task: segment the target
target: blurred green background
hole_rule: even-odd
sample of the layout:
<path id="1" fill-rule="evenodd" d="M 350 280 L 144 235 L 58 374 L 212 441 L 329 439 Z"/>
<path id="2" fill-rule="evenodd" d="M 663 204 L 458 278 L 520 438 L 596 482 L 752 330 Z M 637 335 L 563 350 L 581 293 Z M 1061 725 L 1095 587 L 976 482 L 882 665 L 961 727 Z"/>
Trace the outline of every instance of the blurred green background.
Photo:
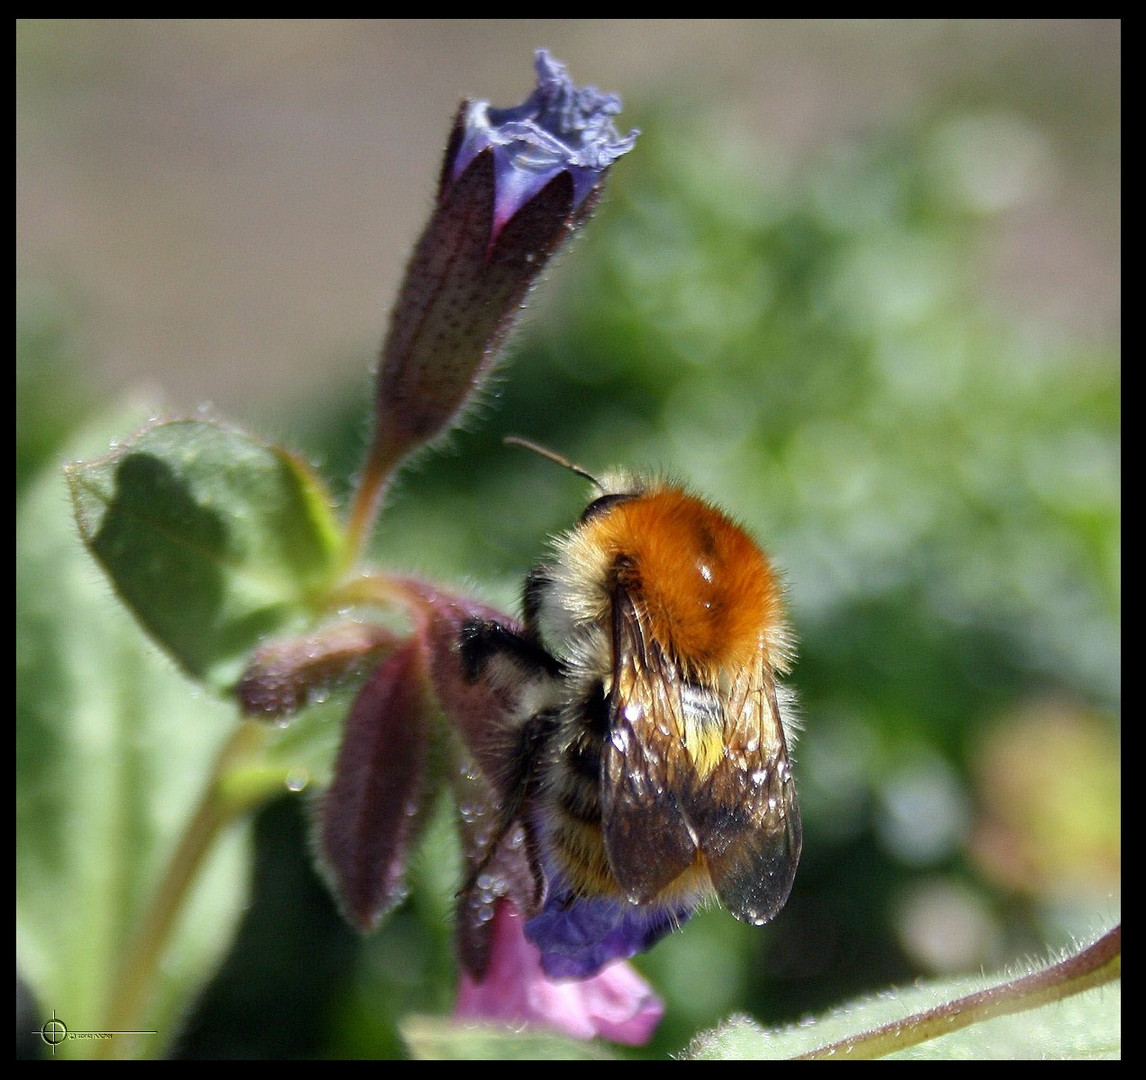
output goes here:
<path id="1" fill-rule="evenodd" d="M 521 576 L 588 498 L 583 482 L 500 442 L 506 432 L 534 437 L 591 469 L 643 465 L 675 474 L 747 523 L 784 571 L 801 652 L 793 678 L 802 705 L 796 776 L 806 829 L 803 861 L 789 905 L 771 927 L 751 929 L 712 909 L 637 962 L 669 1004 L 651 1055 L 679 1050 L 695 1031 L 739 1010 L 767 1023 L 792 1020 L 894 982 L 1001 966 L 1117 920 L 1120 900 L 1120 24 L 1114 21 L 943 22 L 18 22 L 17 27 L 17 496 L 51 482 L 76 430 L 145 382 L 160 387 L 172 415 L 208 411 L 307 453 L 344 497 L 369 432 L 369 367 L 406 252 L 422 226 L 452 112 L 463 95 L 512 105 L 530 89 L 532 48 L 546 45 L 577 79 L 625 97 L 620 128 L 642 127 L 636 150 L 615 167 L 604 207 L 541 287 L 495 384 L 458 434 L 405 472 L 373 545 L 378 562 L 457 583 L 513 611 Z M 259 816 L 253 896 L 235 947 L 194 1010 L 177 1052 L 187 1056 L 374 1056 L 401 1053 L 394 1023 L 409 1012 L 447 1013 L 453 994 L 448 828 L 438 829 L 413 867 L 411 900 L 369 940 L 346 930 L 309 864 L 301 799 L 285 797 Z M 36 1027 L 55 1005 L 46 987 L 24 1000 Z"/>

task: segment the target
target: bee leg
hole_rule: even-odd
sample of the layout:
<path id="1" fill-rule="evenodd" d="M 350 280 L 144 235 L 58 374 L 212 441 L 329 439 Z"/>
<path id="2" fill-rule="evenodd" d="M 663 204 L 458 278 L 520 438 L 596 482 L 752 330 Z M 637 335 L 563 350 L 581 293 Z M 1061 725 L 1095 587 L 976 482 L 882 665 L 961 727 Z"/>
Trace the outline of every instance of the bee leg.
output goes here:
<path id="1" fill-rule="evenodd" d="M 506 770 L 500 778 L 498 789 L 501 794 L 499 810 L 500 821 L 481 860 L 468 876 L 461 892 L 468 892 L 482 873 L 488 869 L 500 846 L 516 823 L 521 823 L 524 834 L 525 855 L 534 885 L 532 907 L 537 910 L 542 904 L 546 887 L 546 878 L 540 854 L 540 845 L 529 808 L 538 789 L 542 758 L 558 722 L 557 712 L 547 710 L 534 715 L 522 723 L 516 733 L 516 740 L 505 758 Z"/>
<path id="2" fill-rule="evenodd" d="M 517 633 L 494 621 L 475 619 L 462 624 L 459 639 L 459 649 L 466 677 L 471 683 L 483 678 L 490 678 L 497 684 L 508 687 L 541 677 L 557 677 L 563 672 L 563 666 L 533 639 Z"/>
<path id="3" fill-rule="evenodd" d="M 499 848 L 512 827 L 516 822 L 512 819 L 500 823 L 488 844 L 481 858 L 467 876 L 455 897 L 460 898 L 466 896 L 475 888 L 478 878 L 487 871 Z M 530 869 L 533 873 L 532 859 L 530 860 Z"/>
<path id="4" fill-rule="evenodd" d="M 481 682 L 520 705 L 531 698 L 536 712 L 509 710 L 503 730 L 506 745 L 498 750 L 498 764 L 489 776 L 499 800 L 499 824 L 483 856 L 469 875 L 463 891 L 472 888 L 478 876 L 485 872 L 513 826 L 520 821 L 524 832 L 524 852 L 534 884 L 533 908 L 541 906 L 547 884 L 531 807 L 547 763 L 543 760 L 558 726 L 558 712 L 544 704 L 553 699 L 566 667 L 546 650 L 529 627 L 527 611 L 527 629 L 520 633 L 493 620 L 473 619 L 461 625 L 458 647 L 465 677 L 472 683 Z"/>
<path id="5" fill-rule="evenodd" d="M 525 914 L 538 910 L 543 906 L 547 882 L 540 858 L 538 842 L 533 827 L 526 819 L 522 823 L 527 864 L 533 884 L 533 889 L 529 899 L 529 908 Z M 513 818 L 499 827 L 481 859 L 471 871 L 456 895 L 458 899 L 469 895 L 476 886 L 478 879 L 486 872 L 510 830 L 517 823 Z"/>
<path id="6" fill-rule="evenodd" d="M 531 820 L 526 819 L 524 823 L 525 852 L 534 887 L 532 897 L 532 911 L 539 911 L 544 903 L 547 891 L 547 879 L 541 859 L 539 842 L 536 834 L 536 830 Z"/>
<path id="7" fill-rule="evenodd" d="M 533 905 L 536 910 L 544 903 L 547 879 L 541 856 L 541 847 L 534 814 L 529 811 L 539 788 L 544 763 L 543 756 L 552 743 L 552 738 L 559 725 L 559 713 L 555 710 L 545 710 L 534 715 L 522 725 L 518 733 L 517 751 L 513 757 L 514 767 L 510 777 L 510 803 L 515 805 L 512 813 L 523 823 L 526 856 L 534 883 Z"/>
<path id="8" fill-rule="evenodd" d="M 530 571 L 526 578 L 523 594 L 523 618 L 527 634 L 532 637 L 536 636 L 535 628 L 537 624 L 539 613 L 542 607 L 547 593 L 553 584 L 552 577 L 544 566 L 539 566 Z"/>

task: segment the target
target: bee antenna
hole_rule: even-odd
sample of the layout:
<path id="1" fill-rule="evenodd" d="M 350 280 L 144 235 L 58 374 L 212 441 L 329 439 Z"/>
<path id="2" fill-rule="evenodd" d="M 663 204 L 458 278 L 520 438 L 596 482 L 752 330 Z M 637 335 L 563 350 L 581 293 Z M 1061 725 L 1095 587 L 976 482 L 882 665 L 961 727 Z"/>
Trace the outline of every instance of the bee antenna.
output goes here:
<path id="1" fill-rule="evenodd" d="M 554 451 L 529 440 L 515 435 L 504 436 L 504 442 L 509 445 L 516 445 L 533 452 L 581 476 L 600 488 L 601 484 L 590 472 Z"/>

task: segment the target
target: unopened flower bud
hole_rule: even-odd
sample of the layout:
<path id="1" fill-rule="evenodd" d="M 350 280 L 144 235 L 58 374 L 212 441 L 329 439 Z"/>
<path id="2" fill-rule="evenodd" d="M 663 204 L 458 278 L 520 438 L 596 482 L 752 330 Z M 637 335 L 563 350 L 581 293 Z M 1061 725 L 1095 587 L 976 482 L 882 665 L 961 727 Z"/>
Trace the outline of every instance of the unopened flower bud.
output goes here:
<path id="1" fill-rule="evenodd" d="M 374 458 L 389 468 L 408 453 L 446 430 L 480 387 L 514 323 L 526 295 L 557 248 L 589 214 L 599 195 L 610 164 L 634 145 L 637 131 L 620 138 L 610 120 L 620 110 L 619 98 L 572 85 L 564 67 L 539 50 L 536 60 L 538 87 L 521 106 L 498 110 L 483 102 L 464 103 L 458 113 L 444 163 L 434 212 L 411 258 L 382 352 L 377 394 L 377 431 Z"/>

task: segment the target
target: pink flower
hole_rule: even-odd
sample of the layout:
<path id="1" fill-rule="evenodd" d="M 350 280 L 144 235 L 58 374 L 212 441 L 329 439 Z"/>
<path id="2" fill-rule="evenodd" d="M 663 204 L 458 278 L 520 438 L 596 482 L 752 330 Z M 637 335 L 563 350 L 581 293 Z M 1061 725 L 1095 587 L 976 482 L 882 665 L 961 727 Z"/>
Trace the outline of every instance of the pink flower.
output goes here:
<path id="1" fill-rule="evenodd" d="M 524 937 L 524 921 L 510 901 L 502 900 L 495 909 L 490 960 L 484 976 L 480 981 L 463 968 L 455 1015 L 456 1020 L 500 1021 L 511 1024 L 537 1023 L 581 1039 L 600 1037 L 629 1045 L 642 1045 L 650 1039 L 663 1014 L 663 1003 L 635 970 L 626 962 L 613 963 L 591 978 L 566 981 L 551 980 L 542 970 L 539 950 Z"/>

